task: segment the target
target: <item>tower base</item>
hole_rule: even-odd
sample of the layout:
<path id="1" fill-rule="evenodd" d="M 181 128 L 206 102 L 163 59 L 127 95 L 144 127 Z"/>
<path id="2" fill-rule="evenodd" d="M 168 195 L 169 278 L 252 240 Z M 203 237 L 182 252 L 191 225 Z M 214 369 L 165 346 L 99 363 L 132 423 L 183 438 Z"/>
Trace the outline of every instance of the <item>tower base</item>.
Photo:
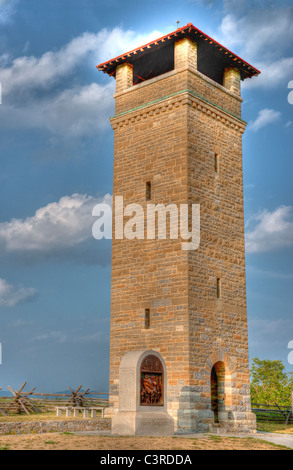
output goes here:
<path id="1" fill-rule="evenodd" d="M 226 412 L 222 412 L 220 416 L 221 418 L 218 424 L 213 423 L 211 426 L 211 432 L 219 433 L 223 434 L 255 434 L 257 431 L 256 421 L 256 417 L 254 413 L 250 412 L 236 413 Z"/>
<path id="2" fill-rule="evenodd" d="M 170 436 L 174 435 L 174 419 L 166 412 L 161 411 L 157 412 L 147 412 L 125 411 L 120 411 L 114 415 L 112 419 L 112 434 L 117 435 L 140 436 Z"/>

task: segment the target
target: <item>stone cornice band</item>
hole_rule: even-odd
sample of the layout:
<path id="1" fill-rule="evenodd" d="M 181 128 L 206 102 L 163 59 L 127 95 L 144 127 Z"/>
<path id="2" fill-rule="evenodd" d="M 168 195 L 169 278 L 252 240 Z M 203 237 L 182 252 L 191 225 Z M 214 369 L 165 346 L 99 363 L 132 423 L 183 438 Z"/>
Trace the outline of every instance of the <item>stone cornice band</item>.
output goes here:
<path id="1" fill-rule="evenodd" d="M 247 123 L 232 113 L 206 99 L 192 91 L 187 89 L 177 93 L 164 97 L 160 99 L 129 110 L 110 118 L 111 125 L 114 130 L 120 127 L 126 126 L 133 123 L 162 112 L 169 111 L 178 106 L 187 104 L 207 115 L 217 120 L 223 124 L 243 134 L 245 130 Z"/>

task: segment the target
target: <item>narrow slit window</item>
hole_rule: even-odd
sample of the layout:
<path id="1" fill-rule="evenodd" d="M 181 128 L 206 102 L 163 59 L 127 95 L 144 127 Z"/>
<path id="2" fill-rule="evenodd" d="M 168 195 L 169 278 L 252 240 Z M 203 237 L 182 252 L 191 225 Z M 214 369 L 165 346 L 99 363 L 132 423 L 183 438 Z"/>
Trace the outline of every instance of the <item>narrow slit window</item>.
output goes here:
<path id="1" fill-rule="evenodd" d="M 147 182 L 146 185 L 146 200 L 149 201 L 151 200 L 151 182 Z"/>
<path id="2" fill-rule="evenodd" d="M 217 154 L 214 155 L 215 172 L 218 174 L 219 172 L 219 155 Z"/>
<path id="3" fill-rule="evenodd" d="M 145 309 L 145 329 L 150 329 L 150 309 Z"/>
<path id="4" fill-rule="evenodd" d="M 217 298 L 220 299 L 221 297 L 221 279 L 219 278 L 217 278 Z"/>

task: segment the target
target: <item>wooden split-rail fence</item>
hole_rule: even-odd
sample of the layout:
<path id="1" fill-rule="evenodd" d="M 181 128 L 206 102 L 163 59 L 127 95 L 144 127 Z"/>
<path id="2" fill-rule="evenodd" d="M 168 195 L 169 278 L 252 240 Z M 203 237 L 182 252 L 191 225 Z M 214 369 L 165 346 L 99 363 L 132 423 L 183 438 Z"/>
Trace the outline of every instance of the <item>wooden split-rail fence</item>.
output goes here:
<path id="1" fill-rule="evenodd" d="M 292 401 L 291 405 L 285 406 L 279 406 L 277 402 L 273 405 L 252 403 L 252 412 L 256 414 L 257 421 L 266 421 L 278 423 L 293 424 L 293 391 L 292 394 Z"/>
<path id="2" fill-rule="evenodd" d="M 76 408 L 82 409 L 95 408 L 103 409 L 108 407 L 108 394 L 106 393 L 91 392 L 89 388 L 84 391 L 81 385 L 74 391 L 70 386 L 69 389 L 70 393 L 60 393 L 52 394 L 38 393 L 34 387 L 30 392 L 24 391 L 26 385 L 26 381 L 19 390 L 15 390 L 8 386 L 11 396 L 0 396 L 0 418 L 1 420 L 1 415 L 6 416 L 13 414 L 25 414 L 29 415 L 37 413 L 49 413 L 55 411 L 57 407 L 61 407 L 73 409 Z"/>
<path id="3" fill-rule="evenodd" d="M 7 416 L 14 414 L 25 414 L 29 415 L 37 413 L 46 413 L 55 412 L 57 408 L 71 409 L 74 416 L 73 410 L 100 409 L 107 408 L 109 403 L 107 393 L 103 393 L 91 392 L 88 387 L 84 392 L 81 385 L 75 390 L 69 387 L 69 393 L 49 394 L 36 392 L 34 388 L 28 392 L 24 390 L 27 384 L 25 382 L 19 390 L 15 390 L 8 386 L 11 396 L 0 396 L 0 420 L 2 415 Z M 279 423 L 293 424 L 293 391 L 292 394 L 292 404 L 288 406 L 280 406 L 276 403 L 273 405 L 252 403 L 252 412 L 255 413 L 258 421 L 267 421 Z M 105 415 L 102 411 L 101 416 Z"/>

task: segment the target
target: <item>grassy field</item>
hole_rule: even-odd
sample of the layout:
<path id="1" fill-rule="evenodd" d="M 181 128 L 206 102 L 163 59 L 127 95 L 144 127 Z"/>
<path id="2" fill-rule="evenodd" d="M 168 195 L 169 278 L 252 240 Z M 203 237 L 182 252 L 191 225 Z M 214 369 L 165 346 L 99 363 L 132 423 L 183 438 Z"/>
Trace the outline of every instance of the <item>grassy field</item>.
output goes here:
<path id="1" fill-rule="evenodd" d="M 261 422 L 257 423 L 257 431 L 282 433 L 293 434 L 293 428 L 292 424 L 290 424 L 286 426 L 286 424 L 269 422 Z"/>
<path id="2" fill-rule="evenodd" d="M 175 437 L 171 438 L 130 437 L 90 436 L 73 435 L 69 433 L 58 434 L 54 433 L 49 434 L 14 436 L 0 436 L 0 450 L 103 450 L 107 451 L 116 450 L 126 450 L 130 451 L 141 450 L 181 451 L 210 450 L 287 450 L 283 447 L 252 438 L 239 438 L 211 436 L 195 439 Z"/>

